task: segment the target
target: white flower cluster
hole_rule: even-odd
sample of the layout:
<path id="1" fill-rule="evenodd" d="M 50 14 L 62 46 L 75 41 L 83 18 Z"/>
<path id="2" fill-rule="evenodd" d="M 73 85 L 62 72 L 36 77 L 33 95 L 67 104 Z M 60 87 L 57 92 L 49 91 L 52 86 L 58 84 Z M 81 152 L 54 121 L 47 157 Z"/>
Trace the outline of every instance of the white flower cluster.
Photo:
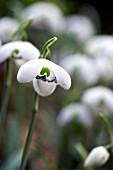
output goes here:
<path id="1" fill-rule="evenodd" d="M 54 34 L 61 34 L 63 33 L 69 35 L 71 34 L 79 43 L 83 43 L 93 35 L 95 35 L 96 31 L 96 28 L 94 24 L 90 18 L 89 17 L 82 14 L 75 14 L 73 15 L 71 14 L 67 16 L 64 15 L 61 8 L 57 5 L 55 3 L 49 2 L 35 2 L 21 10 L 20 15 L 20 20 L 27 20 L 25 19 L 31 17 L 33 18 L 33 22 L 31 24 L 31 28 L 45 30 L 45 29 Z M 4 42 L 5 42 L 9 41 L 12 34 L 17 28 L 19 24 L 17 20 L 13 18 L 9 17 L 4 17 L 0 19 L 0 28 L 1 26 L 0 35 L 0 39 Z"/>
<path id="2" fill-rule="evenodd" d="M 56 64 L 46 59 L 39 59 L 40 53 L 38 49 L 32 44 L 28 42 L 16 41 L 15 42 L 11 42 L 4 45 L 0 47 L 0 63 L 4 62 L 6 59 L 10 57 L 14 59 L 15 62 L 22 65 L 19 70 L 17 76 L 17 80 L 21 83 L 33 82 L 34 90 L 42 96 L 47 96 L 53 93 L 56 88 L 57 85 L 59 85 L 63 87 L 65 89 L 69 89 L 71 85 L 71 79 L 69 75 L 63 68 Z"/>

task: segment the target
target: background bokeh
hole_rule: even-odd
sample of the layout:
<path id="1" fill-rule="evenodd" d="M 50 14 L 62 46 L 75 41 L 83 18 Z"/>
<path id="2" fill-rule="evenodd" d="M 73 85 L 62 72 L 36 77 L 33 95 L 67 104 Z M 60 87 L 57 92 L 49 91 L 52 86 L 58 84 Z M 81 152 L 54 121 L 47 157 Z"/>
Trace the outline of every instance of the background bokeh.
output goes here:
<path id="1" fill-rule="evenodd" d="M 27 38 L 25 36 L 22 40 L 26 40 L 32 43 L 40 50 L 46 41 L 55 36 L 59 39 L 51 48 L 51 60 L 58 64 L 68 71 L 71 76 L 72 82 L 71 88 L 66 91 L 58 85 L 55 92 L 51 96 L 39 98 L 39 111 L 36 126 L 34 132 L 29 154 L 29 158 L 27 162 L 26 170 L 88 170 L 84 166 L 84 156 L 83 151 L 88 154 L 91 150 L 93 148 L 100 145 L 106 145 L 113 142 L 113 134 L 105 127 L 98 114 L 101 111 L 113 125 L 113 34 L 113 12 L 111 2 L 104 1 L 100 2 L 68 0 L 49 0 L 45 1 L 31 0 L 0 0 L 0 35 L 1 45 L 9 42 L 14 28 L 14 32 L 19 24 L 28 17 L 30 12 L 26 12 L 27 8 L 34 4 L 38 10 L 35 13 L 35 9 L 31 10 L 32 15 L 38 14 L 35 22 L 26 28 Z M 18 67 L 13 61 L 12 63 L 12 84 L 10 88 L 10 93 L 3 135 L 0 142 L 0 170 L 17 170 L 21 155 L 21 151 L 24 145 L 28 128 L 34 100 L 34 91 L 32 83 L 24 84 L 19 84 L 16 78 Z M 6 61 L 0 64 L 0 103 L 2 103 L 2 94 L 6 72 Z M 110 157 L 107 163 L 98 168 L 92 168 L 92 170 L 113 170 L 113 156 L 112 149 L 109 149 Z M 12 21 L 5 21 L 5 17 L 10 17 L 11 20 L 15 19 L 17 23 L 9 23 Z M 40 6 L 39 10 L 38 8 L 38 3 L 41 3 L 45 3 L 45 6 Z M 46 7 L 49 2 L 50 4 L 50 8 Z M 51 3 L 55 5 L 55 9 L 51 4 Z"/>

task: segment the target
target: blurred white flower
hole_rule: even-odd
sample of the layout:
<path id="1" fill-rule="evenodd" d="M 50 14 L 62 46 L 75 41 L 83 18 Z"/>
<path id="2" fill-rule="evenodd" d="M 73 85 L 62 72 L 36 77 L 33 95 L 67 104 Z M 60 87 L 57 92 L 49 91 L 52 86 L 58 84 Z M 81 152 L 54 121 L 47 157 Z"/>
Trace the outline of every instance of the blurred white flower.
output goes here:
<path id="1" fill-rule="evenodd" d="M 101 79 L 102 81 L 102 79 L 106 81 L 113 81 L 113 62 L 111 62 L 111 61 L 107 56 L 106 58 L 103 56 L 97 56 L 99 57 L 95 57 L 94 61 L 96 65 L 100 80 Z"/>
<path id="2" fill-rule="evenodd" d="M 92 37 L 85 43 L 84 50 L 85 52 L 90 55 L 95 57 L 96 55 L 96 57 L 101 56 L 104 58 L 105 57 L 111 59 L 113 63 L 113 36 L 111 35 L 96 35 Z"/>
<path id="3" fill-rule="evenodd" d="M 1 18 L 0 19 L 0 40 L 4 43 L 9 41 L 12 35 L 17 29 L 19 25 L 19 23 L 16 19 L 9 17 L 3 17 Z"/>
<path id="4" fill-rule="evenodd" d="M 84 164 L 85 167 L 98 167 L 106 163 L 109 158 L 110 155 L 106 148 L 102 146 L 98 146 L 100 147 L 96 147 L 92 150 L 91 151 L 85 161 Z"/>
<path id="5" fill-rule="evenodd" d="M 10 42 L 6 44 L 1 46 L 0 49 L 0 63 L 4 62 L 7 58 L 12 57 L 13 57 L 15 62 L 20 65 L 28 61 L 33 59 L 37 59 L 39 57 L 40 53 L 38 49 L 32 44 L 30 42 L 22 41 L 13 41 L 15 42 Z"/>
<path id="6" fill-rule="evenodd" d="M 63 126 L 70 122 L 74 120 L 74 119 L 79 121 L 80 123 L 86 127 L 90 127 L 92 124 L 92 120 L 93 122 L 91 113 L 88 108 L 88 107 L 83 104 L 79 103 L 72 103 L 68 105 L 67 105 L 62 109 L 61 110 L 57 118 L 58 125 Z"/>
<path id="7" fill-rule="evenodd" d="M 99 75 L 95 64 L 93 60 L 94 59 L 88 58 L 89 57 L 83 54 L 81 54 L 77 53 L 79 54 L 74 54 L 70 56 L 66 57 L 65 58 L 61 60 L 60 65 L 64 68 L 70 73 L 68 74 L 76 75 L 80 80 L 88 85 L 92 85 L 97 83 L 99 79 Z"/>
<path id="8" fill-rule="evenodd" d="M 33 18 L 33 21 L 31 25 L 32 26 L 36 28 L 40 28 L 44 29 L 45 28 L 53 32 L 54 33 L 64 32 L 65 26 L 65 20 L 63 14 L 61 10 L 58 6 L 53 3 L 47 2 L 39 2 L 35 3 L 27 7 L 22 11 L 21 16 L 22 14 L 22 19 L 24 19 L 30 16 L 34 17 Z"/>
<path id="9" fill-rule="evenodd" d="M 67 31 L 68 33 L 73 35 L 77 41 L 78 40 L 80 42 L 84 42 L 88 39 L 93 35 L 96 33 L 96 29 L 92 21 L 91 20 L 91 19 L 84 15 L 80 14 L 72 14 L 74 15 L 69 15 L 66 20 L 67 26 Z"/>
<path id="10" fill-rule="evenodd" d="M 82 102 L 89 106 L 92 110 L 96 112 L 96 113 L 101 112 L 107 115 L 107 114 L 112 113 L 113 113 L 113 91 L 109 88 L 102 86 L 98 86 L 90 88 L 89 89 L 85 91 L 82 97 Z"/>
<path id="11" fill-rule="evenodd" d="M 57 85 L 63 86 L 62 87 L 66 90 L 70 88 L 71 84 L 71 79 L 69 75 L 63 68 L 52 62 L 46 59 L 35 59 L 37 60 L 32 60 L 26 63 L 22 66 L 20 68 L 17 75 L 17 80 L 21 83 L 26 83 L 32 81 L 33 81 L 34 90 L 42 96 L 47 96 L 53 93 Z"/>

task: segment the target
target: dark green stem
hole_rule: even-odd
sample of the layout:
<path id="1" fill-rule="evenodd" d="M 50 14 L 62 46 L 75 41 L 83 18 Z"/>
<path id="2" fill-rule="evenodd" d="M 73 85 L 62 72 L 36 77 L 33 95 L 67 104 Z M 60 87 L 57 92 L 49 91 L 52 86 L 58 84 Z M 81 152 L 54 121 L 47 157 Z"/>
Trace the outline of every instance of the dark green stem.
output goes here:
<path id="1" fill-rule="evenodd" d="M 5 79 L 3 92 L 2 96 L 2 100 L 0 114 L 0 135 L 2 135 L 2 132 L 4 125 L 6 114 L 8 102 L 10 90 L 11 82 L 11 62 L 9 58 L 7 61 L 6 75 Z"/>
<path id="2" fill-rule="evenodd" d="M 24 170 L 26 165 L 28 154 L 31 141 L 34 128 L 37 117 L 38 109 L 39 97 L 37 93 L 35 93 L 35 98 L 34 103 L 33 110 L 32 114 L 29 128 L 25 144 L 22 157 L 20 168 L 20 170 Z"/>

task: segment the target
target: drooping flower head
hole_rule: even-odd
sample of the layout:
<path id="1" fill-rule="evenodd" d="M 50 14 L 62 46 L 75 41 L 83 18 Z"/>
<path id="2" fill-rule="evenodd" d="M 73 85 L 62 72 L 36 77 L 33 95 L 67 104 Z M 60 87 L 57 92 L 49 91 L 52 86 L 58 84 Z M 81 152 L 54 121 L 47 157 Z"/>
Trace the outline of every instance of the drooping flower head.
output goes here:
<path id="1" fill-rule="evenodd" d="M 111 35 L 107 35 L 108 34 L 104 35 L 97 35 L 93 36 L 85 43 L 84 47 L 84 51 L 91 56 L 96 57 L 102 56 L 104 58 L 109 58 L 113 63 L 113 47 L 112 49 L 113 45 L 113 36 Z"/>
<path id="2" fill-rule="evenodd" d="M 76 120 L 80 122 L 78 123 L 80 123 L 85 127 L 87 128 L 88 126 L 88 128 L 91 127 L 93 119 L 93 118 L 90 111 L 88 107 L 81 103 L 72 103 L 70 104 L 69 104 L 62 108 L 57 118 L 58 125 L 62 127 L 63 126 L 67 125 L 69 123 L 75 121 L 76 123 Z"/>
<path id="3" fill-rule="evenodd" d="M 42 96 L 47 96 L 53 93 L 56 88 L 57 85 L 59 85 L 63 87 L 65 89 L 69 89 L 71 85 L 71 79 L 69 75 L 63 68 L 56 64 L 46 59 L 36 59 L 28 62 L 21 66 L 21 67 L 18 72 L 17 76 L 17 80 L 21 83 L 25 83 L 33 81 L 34 90 Z"/>
<path id="4" fill-rule="evenodd" d="M 11 57 L 16 60 L 14 61 L 18 63 L 17 64 L 21 65 L 26 62 L 33 59 L 37 59 L 39 57 L 40 53 L 38 49 L 31 43 L 26 41 L 13 41 L 15 42 L 10 42 L 6 44 L 1 46 L 0 49 L 0 63 L 4 62 L 6 59 Z"/>
<path id="5" fill-rule="evenodd" d="M 93 23 L 90 18 L 84 15 L 80 14 L 76 14 L 74 15 L 70 15 L 66 18 L 67 28 L 67 33 L 72 34 L 74 38 L 78 40 L 78 42 L 84 42 L 89 39 L 92 35 L 94 35 L 96 31 L 95 28 L 94 24 Z"/>
<path id="6" fill-rule="evenodd" d="M 0 18 L 0 38 L 3 43 L 5 43 L 9 41 L 13 33 L 15 32 L 19 25 L 19 21 L 14 18 L 10 17 L 4 17 Z"/>
<path id="7" fill-rule="evenodd" d="M 79 53 L 75 53 L 77 54 L 70 55 L 64 58 L 60 61 L 60 65 L 68 71 L 68 73 L 74 76 L 77 76 L 81 82 L 82 82 L 88 85 L 93 85 L 97 83 L 99 79 L 99 75 L 97 71 L 96 65 L 92 59 L 88 56 L 84 54 Z"/>
<path id="8" fill-rule="evenodd" d="M 105 114 L 112 113 L 113 111 L 113 92 L 110 88 L 102 86 L 94 86 L 96 87 L 92 87 L 85 91 L 82 97 L 82 102 L 92 109 L 95 113 L 96 111 L 96 113 L 101 112 Z"/>
<path id="9" fill-rule="evenodd" d="M 64 32 L 65 28 L 65 21 L 62 11 L 58 6 L 53 3 L 49 2 L 37 2 L 30 5 L 24 9 L 21 13 L 22 20 L 23 19 L 24 19 L 30 16 L 34 17 L 33 18 L 33 21 L 31 25 L 32 27 L 42 29 L 46 28 L 47 30 L 52 32 L 55 33 L 60 33 Z"/>

